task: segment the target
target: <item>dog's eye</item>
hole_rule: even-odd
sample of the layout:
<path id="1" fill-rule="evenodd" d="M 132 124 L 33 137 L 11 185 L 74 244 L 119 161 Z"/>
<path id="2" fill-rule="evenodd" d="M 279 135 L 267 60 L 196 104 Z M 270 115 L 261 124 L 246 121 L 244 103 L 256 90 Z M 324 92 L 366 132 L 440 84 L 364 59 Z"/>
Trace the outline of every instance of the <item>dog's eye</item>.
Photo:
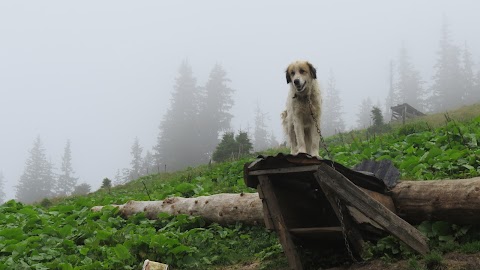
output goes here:
<path id="1" fill-rule="evenodd" d="M 290 73 L 291 77 L 292 76 L 296 73 L 293 71 L 291 72 Z"/>
<path id="2" fill-rule="evenodd" d="M 304 74 L 305 72 L 305 70 L 301 69 L 299 70 L 300 74 Z"/>

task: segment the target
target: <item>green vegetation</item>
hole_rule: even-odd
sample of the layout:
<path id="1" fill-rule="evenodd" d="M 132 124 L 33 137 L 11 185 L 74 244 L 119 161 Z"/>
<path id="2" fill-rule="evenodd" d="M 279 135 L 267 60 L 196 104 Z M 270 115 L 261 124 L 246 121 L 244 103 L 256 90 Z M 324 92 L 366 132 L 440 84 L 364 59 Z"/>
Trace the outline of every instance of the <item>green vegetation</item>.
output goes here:
<path id="1" fill-rule="evenodd" d="M 148 259 L 167 263 L 175 269 L 210 269 L 220 266 L 258 261 L 263 269 L 277 269 L 286 264 L 282 251 L 275 234 L 268 232 L 263 228 L 247 226 L 240 224 L 222 227 L 217 224 L 207 224 L 199 217 L 160 215 L 158 220 L 148 220 L 142 213 L 126 219 L 119 216 L 116 208 L 106 207 L 100 212 L 91 212 L 90 207 L 97 205 L 122 204 L 130 200 L 161 200 L 170 196 L 192 197 L 225 192 L 237 193 L 256 191 L 245 186 L 243 178 L 243 165 L 255 158 L 251 156 L 235 161 L 201 166 L 174 173 L 164 173 L 142 177 L 125 185 L 101 190 L 88 195 L 43 201 L 40 205 L 26 205 L 11 200 L 0 207 L 0 269 L 139 269 L 143 260 Z M 369 135 L 368 139 L 359 139 L 367 133 L 342 134 L 329 139 L 329 145 L 336 161 L 351 167 L 364 159 L 391 159 L 401 171 L 403 178 L 414 179 L 466 178 L 480 175 L 480 151 L 477 143 L 480 138 L 480 116 L 466 122 L 446 121 L 443 126 L 434 128 L 432 124 L 412 123 L 382 135 Z M 409 269 L 442 269 L 442 253 L 453 251 L 468 253 L 480 252 L 480 230 L 473 226 L 459 226 L 443 222 L 424 222 L 418 227 L 430 240 L 432 253 L 423 258 L 419 258 L 395 238 L 387 237 L 371 245 L 364 257 L 389 259 L 409 258 Z M 276 154 L 279 150 L 269 150 L 268 155 Z"/>

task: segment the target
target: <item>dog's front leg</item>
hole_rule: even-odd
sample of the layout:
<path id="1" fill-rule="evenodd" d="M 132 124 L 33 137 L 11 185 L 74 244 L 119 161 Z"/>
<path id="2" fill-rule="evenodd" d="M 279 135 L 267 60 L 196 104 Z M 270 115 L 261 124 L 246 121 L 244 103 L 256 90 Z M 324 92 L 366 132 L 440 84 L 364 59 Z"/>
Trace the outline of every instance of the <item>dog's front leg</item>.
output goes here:
<path id="1" fill-rule="evenodd" d="M 305 138 L 305 132 L 303 126 L 304 126 L 302 121 L 301 120 L 297 118 L 298 119 L 294 119 L 294 128 L 297 144 L 297 148 L 295 153 L 291 153 L 295 155 L 299 153 L 307 153 L 306 149 Z"/>
<path id="2" fill-rule="evenodd" d="M 312 156 L 319 156 L 319 150 L 320 136 L 317 131 L 316 129 L 312 128 L 310 130 L 311 145 L 310 143 L 309 154 Z"/>

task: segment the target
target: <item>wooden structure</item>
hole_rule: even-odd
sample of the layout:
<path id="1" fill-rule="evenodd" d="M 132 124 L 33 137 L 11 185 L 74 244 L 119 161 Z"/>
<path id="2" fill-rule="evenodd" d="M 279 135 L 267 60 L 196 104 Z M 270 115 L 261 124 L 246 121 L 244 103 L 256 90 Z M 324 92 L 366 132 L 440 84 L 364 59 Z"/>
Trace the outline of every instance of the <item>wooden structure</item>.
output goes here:
<path id="1" fill-rule="evenodd" d="M 351 170 L 339 164 L 326 160 L 322 160 L 301 154 L 296 156 L 280 154 L 274 157 L 264 157 L 245 165 L 244 172 L 245 183 L 250 187 L 257 188 L 259 196 L 262 200 L 265 224 L 268 229 L 276 231 L 291 268 L 297 270 L 305 269 L 300 254 L 300 249 L 307 249 L 313 251 L 347 250 L 354 261 L 361 254 L 365 240 L 379 236 L 379 231 L 393 235 L 421 254 L 425 254 L 429 251 L 426 239 L 421 233 L 408 223 L 396 215 L 391 199 L 386 193 L 387 188 L 383 182 L 371 174 L 365 174 Z"/>
<path id="2" fill-rule="evenodd" d="M 420 116 L 424 116 L 425 114 L 419 111 L 410 105 L 406 103 L 404 103 L 391 107 L 392 113 L 391 120 L 398 120 L 402 119 L 403 124 L 407 118 L 412 118 Z"/>

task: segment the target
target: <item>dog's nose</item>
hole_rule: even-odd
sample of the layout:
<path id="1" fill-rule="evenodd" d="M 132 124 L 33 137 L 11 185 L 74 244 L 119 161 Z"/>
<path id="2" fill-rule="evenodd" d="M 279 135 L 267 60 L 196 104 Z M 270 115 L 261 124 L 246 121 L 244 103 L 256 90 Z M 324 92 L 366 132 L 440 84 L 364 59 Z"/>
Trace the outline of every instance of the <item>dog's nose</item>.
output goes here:
<path id="1" fill-rule="evenodd" d="M 299 79 L 295 79 L 294 82 L 295 85 L 298 86 L 300 85 L 300 80 Z"/>

